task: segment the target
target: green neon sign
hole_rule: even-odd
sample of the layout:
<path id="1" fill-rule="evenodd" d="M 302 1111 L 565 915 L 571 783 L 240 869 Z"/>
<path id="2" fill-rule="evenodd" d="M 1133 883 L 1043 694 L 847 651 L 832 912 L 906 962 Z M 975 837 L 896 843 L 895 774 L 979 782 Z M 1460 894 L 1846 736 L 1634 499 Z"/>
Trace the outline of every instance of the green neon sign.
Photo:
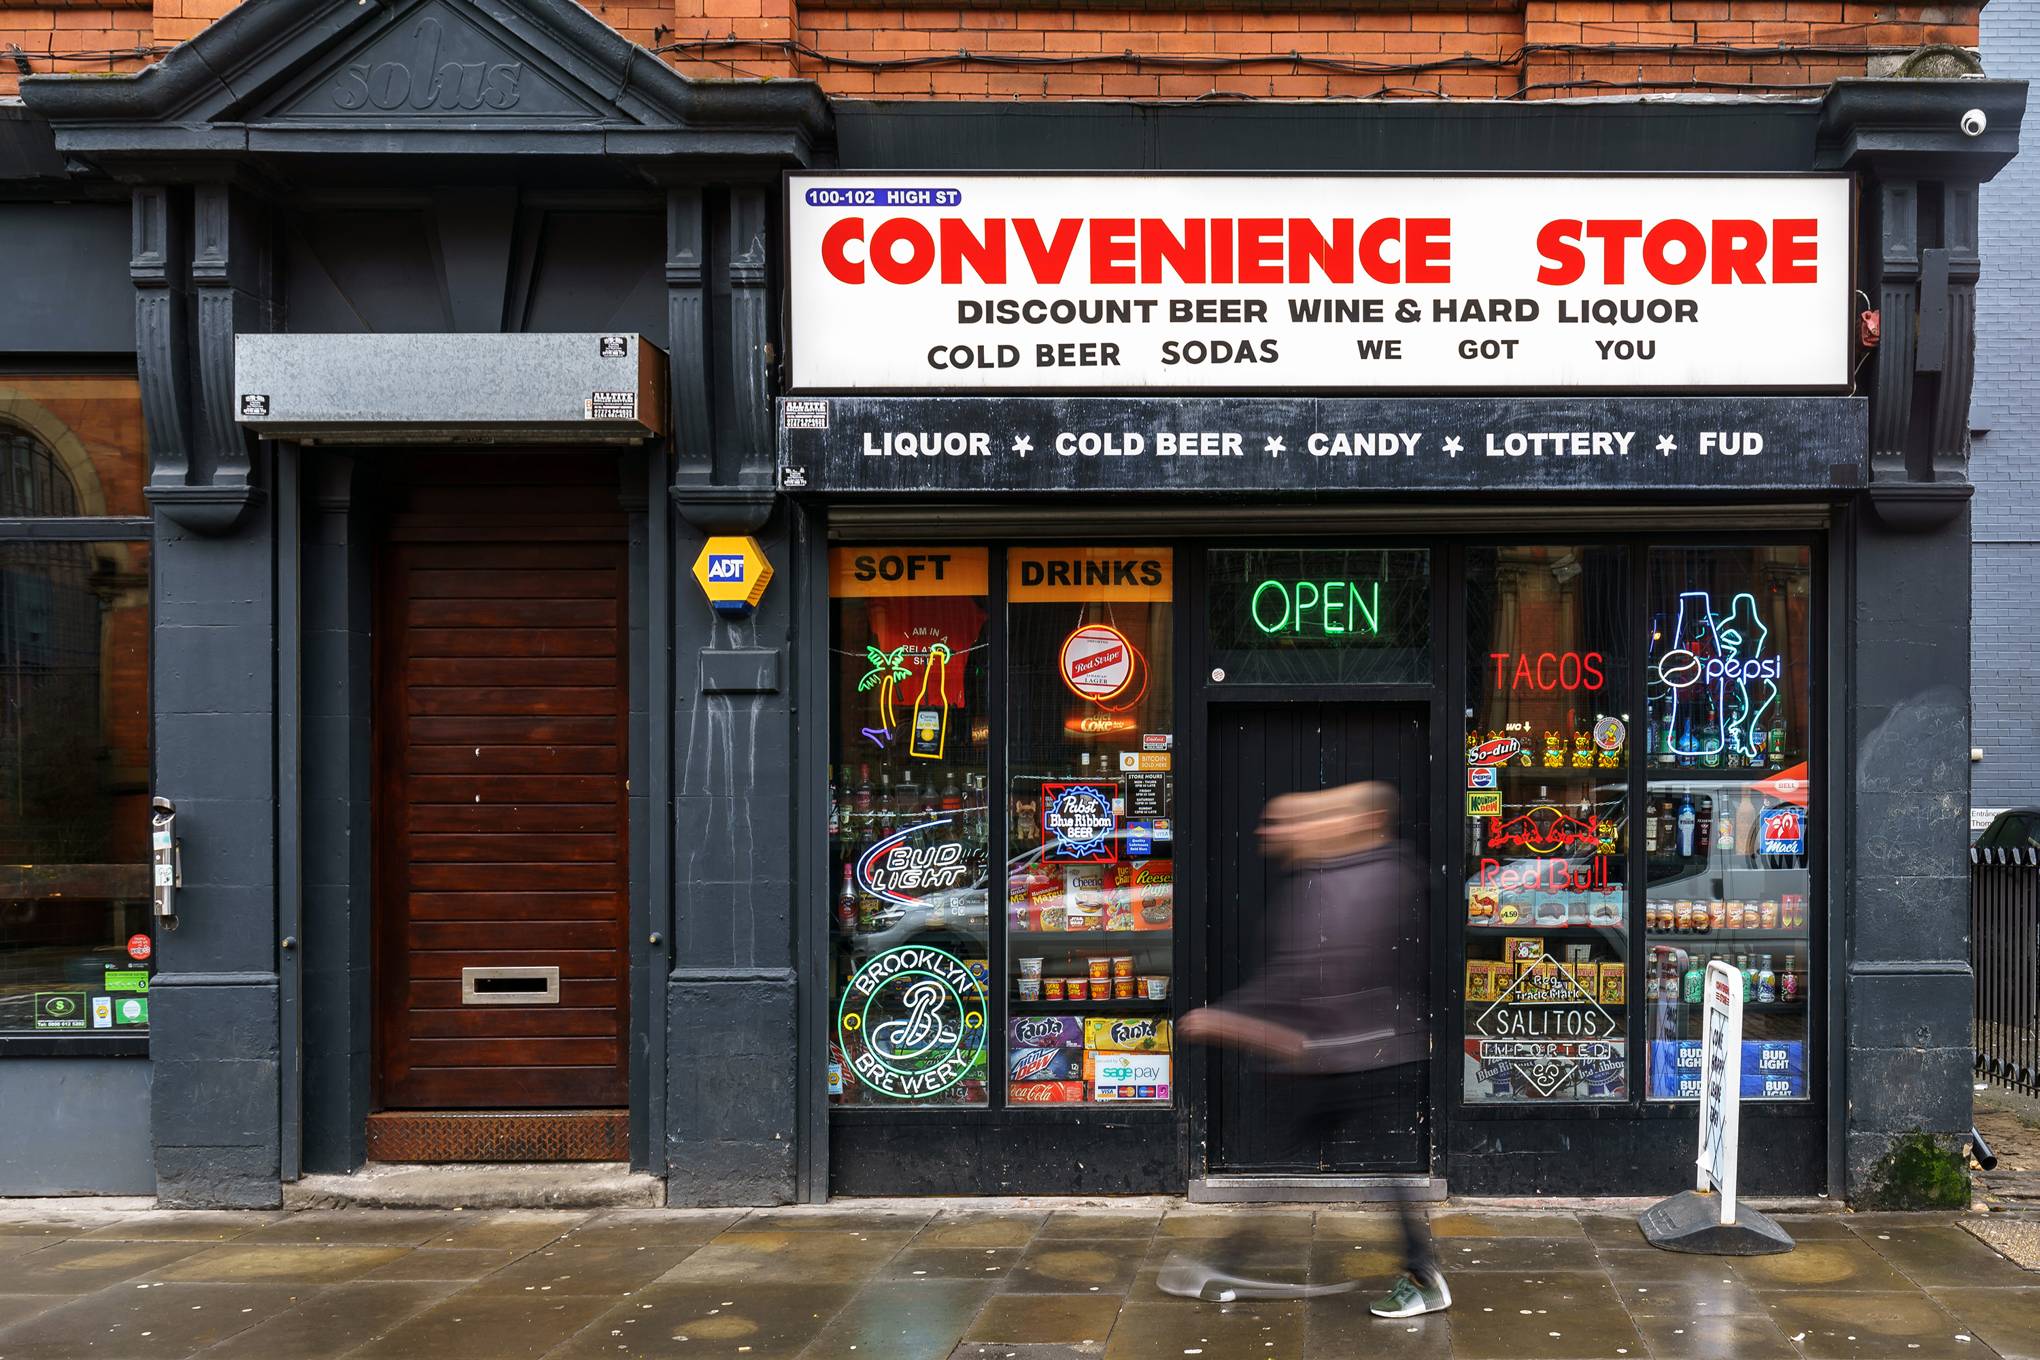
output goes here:
<path id="1" fill-rule="evenodd" d="M 1257 582 L 1249 598 L 1249 615 L 1256 628 L 1264 635 L 1329 637 L 1359 634 L 1376 635 L 1380 633 L 1380 582 L 1376 580 L 1365 585 L 1342 579 L 1285 581 L 1271 578 Z"/>

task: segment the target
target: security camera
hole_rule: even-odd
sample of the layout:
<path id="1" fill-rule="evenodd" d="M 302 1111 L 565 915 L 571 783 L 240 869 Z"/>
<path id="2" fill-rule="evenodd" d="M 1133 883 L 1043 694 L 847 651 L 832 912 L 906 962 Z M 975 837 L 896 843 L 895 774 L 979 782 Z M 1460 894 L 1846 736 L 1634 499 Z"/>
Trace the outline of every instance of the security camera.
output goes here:
<path id="1" fill-rule="evenodd" d="M 1966 135 L 1972 137 L 1980 136 L 1987 128 L 1987 118 L 1984 110 L 1972 108 L 1963 114 L 1960 121 L 1961 130 Z"/>

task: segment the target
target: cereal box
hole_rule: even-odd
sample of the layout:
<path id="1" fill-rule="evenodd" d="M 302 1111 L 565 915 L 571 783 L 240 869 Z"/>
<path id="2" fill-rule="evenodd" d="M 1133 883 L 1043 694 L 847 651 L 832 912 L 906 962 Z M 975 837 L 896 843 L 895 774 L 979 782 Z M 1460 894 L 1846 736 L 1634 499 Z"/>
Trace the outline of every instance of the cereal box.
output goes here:
<path id="1" fill-rule="evenodd" d="M 1604 1005 L 1623 1005 L 1626 1000 L 1626 967 L 1623 962 L 1602 962 L 1599 971 L 1599 1000 Z"/>
<path id="2" fill-rule="evenodd" d="M 1103 1052 L 1129 1052 L 1168 1053 L 1171 1048 L 1171 1021 L 1157 1017 L 1098 1017 L 1084 1019 L 1084 1041 L 1086 1049 Z"/>
<path id="3" fill-rule="evenodd" d="M 1129 1053 L 1101 1053 L 1097 1059 L 1091 1089 L 1092 1098 L 1098 1102 L 1166 1101 L 1171 1098 L 1171 1058 L 1165 1054 Z"/>
<path id="4" fill-rule="evenodd" d="M 1082 1047 L 1084 1042 L 1083 1021 L 1076 1016 L 1029 1015 L 1010 1017 L 1009 1022 L 1009 1047 L 1015 1049 L 1029 1048 Z"/>
<path id="5" fill-rule="evenodd" d="M 1077 1077 L 1080 1071 L 1079 1050 L 1057 1047 L 1053 1048 L 1016 1048 L 1009 1050 L 1009 1076 L 1012 1081 L 1068 1080 Z"/>
<path id="6" fill-rule="evenodd" d="M 1059 1103 L 1080 1103 L 1086 1101 L 1086 1082 L 1073 1080 L 1059 1081 L 1030 1081 L 1009 1083 L 1008 1104 Z"/>
<path id="7" fill-rule="evenodd" d="M 1125 866 L 1130 878 L 1129 884 L 1133 914 L 1133 928 L 1137 930 L 1168 930 L 1173 925 L 1173 867 L 1170 861 L 1148 861 Z"/>

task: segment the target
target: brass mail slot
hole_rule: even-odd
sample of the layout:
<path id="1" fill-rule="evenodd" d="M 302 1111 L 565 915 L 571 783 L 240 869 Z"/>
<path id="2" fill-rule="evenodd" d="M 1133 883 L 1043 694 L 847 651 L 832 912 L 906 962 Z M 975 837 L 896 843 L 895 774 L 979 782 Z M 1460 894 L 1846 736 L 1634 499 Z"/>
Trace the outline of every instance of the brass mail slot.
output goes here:
<path id="1" fill-rule="evenodd" d="M 464 967 L 461 975 L 463 1005 L 558 1005 L 559 999 L 560 969 L 556 966 Z"/>

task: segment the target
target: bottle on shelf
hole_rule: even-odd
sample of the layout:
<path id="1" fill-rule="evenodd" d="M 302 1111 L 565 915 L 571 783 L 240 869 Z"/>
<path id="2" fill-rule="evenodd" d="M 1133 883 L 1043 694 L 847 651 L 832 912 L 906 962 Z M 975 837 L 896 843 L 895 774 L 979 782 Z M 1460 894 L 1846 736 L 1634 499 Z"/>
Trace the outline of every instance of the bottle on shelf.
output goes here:
<path id="1" fill-rule="evenodd" d="M 835 912 L 837 923 L 845 933 L 854 932 L 858 923 L 858 911 L 859 895 L 854 881 L 852 864 L 846 863 L 842 866 L 841 885 L 836 896 Z"/>
<path id="2" fill-rule="evenodd" d="M 852 794 L 851 804 L 853 813 L 859 816 L 868 816 L 873 810 L 876 794 L 871 778 L 870 764 L 866 762 L 859 765 L 859 782 Z"/>
<path id="3" fill-rule="evenodd" d="M 1707 956 L 1695 954 L 1692 958 L 1691 964 L 1681 979 L 1681 1000 L 1687 1004 L 1700 1004 L 1704 993 L 1704 979 L 1708 962 Z"/>
<path id="4" fill-rule="evenodd" d="M 1803 987 L 1797 967 L 1796 955 L 1787 953 L 1784 969 L 1778 976 L 1779 999 L 1786 1002 L 1800 1001 Z"/>
<path id="5" fill-rule="evenodd" d="M 899 822 L 896 814 L 897 802 L 889 771 L 882 771 L 879 790 L 874 802 L 875 822 L 873 839 L 882 838 L 897 829 Z"/>
<path id="6" fill-rule="evenodd" d="M 1736 968 L 1741 977 L 1742 998 L 1746 1003 L 1754 999 L 1754 981 L 1748 954 L 1737 954 L 1736 959 Z"/>
<path id="7" fill-rule="evenodd" d="M 832 843 L 841 837 L 842 827 L 840 792 L 836 782 L 837 766 L 831 765 L 828 769 L 829 791 L 828 818 L 828 836 Z"/>
<path id="8" fill-rule="evenodd" d="M 1676 816 L 1678 854 L 1683 858 L 1689 858 L 1693 856 L 1697 821 L 1697 816 L 1690 794 L 1681 800 Z"/>
<path id="9" fill-rule="evenodd" d="M 1772 967 L 1771 955 L 1763 955 L 1760 960 L 1759 970 L 1756 977 L 1755 998 L 1760 1003 L 1774 1002 L 1777 998 L 1777 990 L 1776 975 Z"/>
<path id="10" fill-rule="evenodd" d="M 940 791 L 940 811 L 947 813 L 959 812 L 963 807 L 964 801 L 961 789 L 957 782 L 953 771 L 945 771 L 943 784 Z"/>

